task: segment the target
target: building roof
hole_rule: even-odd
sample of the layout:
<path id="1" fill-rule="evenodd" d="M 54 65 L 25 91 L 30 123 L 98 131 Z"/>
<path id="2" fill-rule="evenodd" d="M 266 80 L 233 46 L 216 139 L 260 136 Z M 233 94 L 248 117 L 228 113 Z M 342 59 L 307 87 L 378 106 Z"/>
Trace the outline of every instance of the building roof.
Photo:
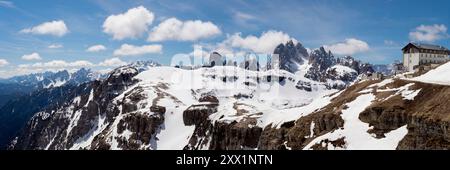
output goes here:
<path id="1" fill-rule="evenodd" d="M 450 52 L 450 50 L 443 46 L 437 45 L 428 44 L 418 43 L 409 43 L 401 50 L 403 50 L 410 46 L 415 46 L 416 48 L 423 49 L 432 50 L 445 51 Z"/>

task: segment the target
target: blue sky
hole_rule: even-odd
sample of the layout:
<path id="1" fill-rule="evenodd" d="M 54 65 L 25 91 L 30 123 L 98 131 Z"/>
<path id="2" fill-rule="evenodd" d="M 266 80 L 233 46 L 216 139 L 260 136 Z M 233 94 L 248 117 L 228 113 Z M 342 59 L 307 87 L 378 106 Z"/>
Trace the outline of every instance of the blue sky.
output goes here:
<path id="1" fill-rule="evenodd" d="M 182 1 L 168 0 L 162 1 L 144 0 L 79 0 L 75 1 L 57 0 L 23 1 L 15 0 L 0 0 L 0 77 L 5 77 L 66 67 L 75 68 L 84 66 L 103 69 L 127 62 L 150 59 L 165 64 L 169 64 L 173 55 L 179 53 L 189 54 L 194 51 L 194 46 L 201 46 L 205 53 L 216 51 L 238 53 L 244 51 L 263 53 L 270 51 L 276 43 L 290 39 L 295 39 L 312 50 L 324 45 L 338 56 L 343 55 L 351 55 L 361 60 L 376 64 L 385 64 L 401 58 L 401 47 L 410 41 L 418 41 L 442 45 L 450 47 L 448 29 L 450 22 L 449 1 L 443 0 L 424 1 L 404 0 L 331 0 L 299 1 L 251 0 L 247 1 L 233 0 L 208 0 Z M 95 45 L 102 46 L 90 52 L 87 49 Z"/>

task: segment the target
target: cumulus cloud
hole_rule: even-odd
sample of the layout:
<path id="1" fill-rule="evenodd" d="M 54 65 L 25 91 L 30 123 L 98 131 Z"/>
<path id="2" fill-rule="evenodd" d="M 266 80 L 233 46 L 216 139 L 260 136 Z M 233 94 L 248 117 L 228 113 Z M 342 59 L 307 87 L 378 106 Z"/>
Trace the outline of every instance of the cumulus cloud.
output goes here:
<path id="1" fill-rule="evenodd" d="M 51 35 L 59 37 L 61 37 L 68 33 L 69 31 L 65 23 L 61 20 L 56 20 L 58 21 L 52 21 L 43 23 L 39 25 L 29 28 L 24 29 L 19 32 L 24 33 L 26 33 L 42 35 Z"/>
<path id="2" fill-rule="evenodd" d="M 7 65 L 10 63 L 8 61 L 4 59 L 0 59 L 0 67 L 2 67 Z"/>
<path id="3" fill-rule="evenodd" d="M 204 22 L 200 20 L 193 20 L 181 21 L 176 18 L 170 18 L 160 23 L 158 26 L 153 28 L 149 35 L 148 40 L 154 42 L 168 40 L 189 41 L 193 41 L 201 39 L 210 37 L 221 34 L 221 30 L 216 25 L 211 22 Z"/>
<path id="4" fill-rule="evenodd" d="M 129 9 L 127 12 L 120 14 L 110 16 L 104 21 L 103 26 L 103 31 L 108 34 L 113 36 L 113 39 L 117 40 L 121 40 L 127 38 L 137 38 L 141 36 L 148 31 L 148 26 L 151 25 L 154 19 L 154 14 L 142 6 L 137 7 Z"/>
<path id="5" fill-rule="evenodd" d="M 410 39 L 414 41 L 418 41 L 433 42 L 440 39 L 448 38 L 449 36 L 449 34 L 447 32 L 447 28 L 445 25 L 441 24 L 442 25 L 435 24 L 433 25 L 421 25 L 417 27 L 411 32 L 409 34 Z"/>
<path id="6" fill-rule="evenodd" d="M 24 60 L 40 60 L 42 59 L 40 55 L 39 54 L 35 52 L 35 53 L 30 54 L 26 55 L 23 55 L 21 58 Z"/>
<path id="7" fill-rule="evenodd" d="M 136 46 L 127 44 L 123 44 L 120 48 L 115 50 L 113 54 L 115 56 L 136 56 L 145 54 L 156 53 L 162 53 L 162 45 L 157 44 L 155 45 L 150 45 Z"/>
<path id="8" fill-rule="evenodd" d="M 256 53 L 261 53 L 272 54 L 277 45 L 281 43 L 285 43 L 290 40 L 294 40 L 289 35 L 280 31 L 271 30 L 262 33 L 259 37 L 253 35 L 249 35 L 244 38 L 241 33 L 236 33 L 232 35 L 227 37 L 224 41 L 216 45 L 216 47 L 212 50 L 221 53 L 233 53 L 236 48 L 242 50 L 249 50 Z"/>
<path id="9" fill-rule="evenodd" d="M 63 48 L 63 45 L 59 44 L 52 44 L 48 46 L 48 48 L 53 49 Z"/>
<path id="10" fill-rule="evenodd" d="M 86 49 L 87 52 L 97 52 L 106 50 L 106 47 L 102 45 L 94 45 Z"/>
<path id="11" fill-rule="evenodd" d="M 352 55 L 357 53 L 364 52 L 370 50 L 370 49 L 369 45 L 365 42 L 364 41 L 352 38 L 348 38 L 350 39 L 347 39 L 343 42 L 338 43 L 330 45 L 324 45 L 325 50 L 329 50 L 333 53 L 339 55 Z"/>
<path id="12" fill-rule="evenodd" d="M 116 57 L 116 58 L 107 59 L 103 61 L 98 64 L 100 66 L 111 67 L 115 67 L 125 65 L 128 63 L 126 62 L 125 62 Z"/>
<path id="13" fill-rule="evenodd" d="M 75 68 L 90 67 L 95 65 L 90 62 L 85 60 L 80 60 L 72 62 L 68 62 L 63 60 L 51 60 L 53 61 L 45 62 L 40 62 L 32 64 L 22 64 L 18 66 L 19 68 L 26 69 L 38 69 L 49 70 L 68 69 Z"/>

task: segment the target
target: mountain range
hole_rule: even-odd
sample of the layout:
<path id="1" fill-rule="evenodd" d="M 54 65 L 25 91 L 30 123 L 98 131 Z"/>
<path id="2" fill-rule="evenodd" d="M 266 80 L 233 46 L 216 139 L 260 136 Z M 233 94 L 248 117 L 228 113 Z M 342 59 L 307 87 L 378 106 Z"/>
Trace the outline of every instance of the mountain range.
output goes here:
<path id="1" fill-rule="evenodd" d="M 0 96 L 3 96 L 0 100 L 0 124 L 1 128 L 0 139 L 0 148 L 4 148 L 14 135 L 17 135 L 31 117 L 37 112 L 54 105 L 59 105 L 62 101 L 67 100 L 68 95 L 77 88 L 82 88 L 92 81 L 104 79 L 109 74 L 104 74 L 88 69 L 82 68 L 73 72 L 65 70 L 54 72 L 45 72 L 13 77 L 0 80 Z M 128 65 L 143 71 L 149 67 L 160 65 L 153 61 L 139 61 Z"/>
<path id="2" fill-rule="evenodd" d="M 253 60 L 244 61 L 240 64 L 224 61 L 219 53 L 212 53 L 214 64 L 193 69 L 183 69 L 175 67 L 163 66 L 155 62 L 139 62 L 119 67 L 102 76 L 86 76 L 91 74 L 83 74 L 87 81 L 70 81 L 70 79 L 52 79 L 43 83 L 41 78 L 29 78 L 42 81 L 29 85 L 37 89 L 28 95 L 10 101 L 0 109 L 0 120 L 5 127 L 11 127 L 8 119 L 17 124 L 2 136 L 4 146 L 10 149 L 64 150 L 68 149 L 121 150 L 178 150 L 183 149 L 194 150 L 289 149 L 437 149 L 448 148 L 448 122 L 446 118 L 450 80 L 439 78 L 435 76 L 450 70 L 449 64 L 442 65 L 435 70 L 410 78 L 403 74 L 392 76 L 385 79 L 363 79 L 364 75 L 373 73 L 377 70 L 373 65 L 359 61 L 350 56 L 336 57 L 329 51 L 322 47 L 309 52 L 300 44 L 289 41 L 276 47 L 273 53 L 279 55 L 279 68 Z M 18 82 L 28 80 L 15 78 Z M 23 109 L 23 105 L 33 106 Z M 223 62 L 225 66 L 217 65 Z"/>

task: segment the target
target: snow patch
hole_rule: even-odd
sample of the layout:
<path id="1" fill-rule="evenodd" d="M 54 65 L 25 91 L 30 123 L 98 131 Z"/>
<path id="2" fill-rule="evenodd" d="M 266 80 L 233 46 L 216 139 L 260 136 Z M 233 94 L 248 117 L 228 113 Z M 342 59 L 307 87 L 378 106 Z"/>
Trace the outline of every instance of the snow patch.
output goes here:
<path id="1" fill-rule="evenodd" d="M 449 77 L 450 69 L 450 62 L 447 63 L 442 65 L 420 76 L 410 79 L 410 80 L 422 82 L 427 83 L 437 84 L 444 85 L 450 85 L 450 75 Z"/>
<path id="2" fill-rule="evenodd" d="M 407 133 L 406 125 L 390 132 L 385 134 L 386 138 L 377 139 L 367 132 L 370 128 L 369 124 L 363 122 L 358 118 L 360 113 L 370 106 L 372 102 L 375 98 L 375 95 L 371 94 L 363 94 L 358 97 L 353 101 L 347 104 L 348 108 L 342 111 L 342 117 L 344 121 L 344 127 L 328 133 L 316 138 L 307 145 L 304 149 L 311 149 L 312 146 L 319 143 L 323 140 L 327 139 L 333 141 L 343 138 L 347 144 L 342 148 L 335 148 L 332 144 L 328 144 L 328 149 L 338 149 L 361 150 L 394 150 L 397 146 L 400 140 L 404 138 Z"/>

